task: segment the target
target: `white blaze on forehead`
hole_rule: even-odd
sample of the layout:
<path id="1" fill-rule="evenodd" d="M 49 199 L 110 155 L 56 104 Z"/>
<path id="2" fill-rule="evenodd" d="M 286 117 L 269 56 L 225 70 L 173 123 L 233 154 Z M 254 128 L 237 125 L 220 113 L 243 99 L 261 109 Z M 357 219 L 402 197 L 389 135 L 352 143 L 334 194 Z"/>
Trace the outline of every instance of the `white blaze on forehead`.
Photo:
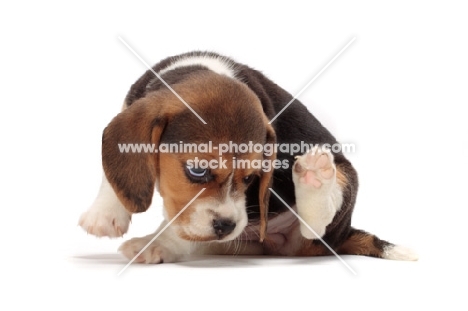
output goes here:
<path id="1" fill-rule="evenodd" d="M 235 78 L 235 72 L 233 68 L 233 63 L 225 58 L 209 55 L 196 55 L 192 56 L 188 56 L 175 61 L 165 68 L 159 71 L 159 76 L 167 72 L 181 67 L 192 66 L 198 65 L 206 67 L 210 70 L 215 72 L 219 74 L 225 75 L 232 78 Z"/>

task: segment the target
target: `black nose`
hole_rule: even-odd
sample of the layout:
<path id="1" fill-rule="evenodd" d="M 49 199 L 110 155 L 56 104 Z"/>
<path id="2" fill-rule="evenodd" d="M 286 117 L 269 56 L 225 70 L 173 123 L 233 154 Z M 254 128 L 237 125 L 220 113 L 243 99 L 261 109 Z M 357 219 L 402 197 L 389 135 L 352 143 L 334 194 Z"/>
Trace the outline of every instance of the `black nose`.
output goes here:
<path id="1" fill-rule="evenodd" d="M 218 238 L 222 238 L 232 232 L 236 226 L 236 223 L 235 223 L 228 219 L 217 219 L 213 220 L 213 226 L 215 233 L 218 237 Z"/>

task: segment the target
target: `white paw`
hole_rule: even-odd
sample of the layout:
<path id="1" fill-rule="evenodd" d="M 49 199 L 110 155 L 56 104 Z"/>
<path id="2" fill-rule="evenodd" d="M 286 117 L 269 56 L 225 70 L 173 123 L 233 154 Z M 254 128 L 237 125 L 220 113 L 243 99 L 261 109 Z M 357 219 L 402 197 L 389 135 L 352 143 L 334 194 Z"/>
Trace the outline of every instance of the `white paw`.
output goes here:
<path id="1" fill-rule="evenodd" d="M 337 210 L 341 207 L 342 199 L 342 194 L 341 189 L 336 181 L 336 167 L 333 161 L 333 154 L 314 148 L 302 156 L 296 157 L 296 161 L 293 168 L 293 179 L 295 186 L 296 204 L 299 216 L 308 224 L 306 225 L 301 222 L 300 227 L 301 234 L 308 239 L 316 239 L 323 236 L 326 232 L 326 226 L 332 222 Z"/>
<path id="2" fill-rule="evenodd" d="M 106 236 L 111 238 L 120 237 L 127 232 L 131 218 L 131 214 L 126 211 L 122 206 L 112 207 L 103 206 L 100 204 L 95 204 L 89 208 L 89 210 L 82 214 L 79 221 L 79 225 L 88 233 L 98 237 L 102 237 Z"/>
<path id="3" fill-rule="evenodd" d="M 117 197 L 104 174 L 101 185 L 101 186 L 98 194 L 92 206 L 84 213 L 80 216 L 79 225 L 88 233 L 100 237 L 106 236 L 109 237 L 120 237 L 127 232 L 131 218 L 131 215 L 125 208 Z"/>
<path id="4" fill-rule="evenodd" d="M 147 237 L 135 238 L 125 242 L 120 246 L 119 250 L 124 256 L 130 260 L 138 256 L 134 261 L 138 263 L 155 264 L 162 263 L 175 262 L 178 257 L 173 254 L 165 247 L 161 245 L 156 241 L 154 241 L 149 245 L 147 244 L 151 242 L 152 235 Z M 143 248 L 144 250 L 139 256 L 138 254 Z"/>

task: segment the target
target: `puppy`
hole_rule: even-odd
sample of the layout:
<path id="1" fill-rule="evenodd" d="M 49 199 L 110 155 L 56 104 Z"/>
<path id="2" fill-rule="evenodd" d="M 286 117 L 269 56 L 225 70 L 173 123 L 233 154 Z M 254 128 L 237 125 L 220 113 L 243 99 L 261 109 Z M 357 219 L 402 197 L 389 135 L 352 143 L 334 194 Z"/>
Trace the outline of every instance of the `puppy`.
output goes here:
<path id="1" fill-rule="evenodd" d="M 359 185 L 356 171 L 341 151 L 330 151 L 323 147 L 338 144 L 334 136 L 296 99 L 258 71 L 220 55 L 209 52 L 193 52 L 163 59 L 133 84 L 125 100 L 122 112 L 113 119 L 103 132 L 102 143 L 102 160 L 104 172 L 101 188 L 95 202 L 80 218 L 79 225 L 88 233 L 98 236 L 119 237 L 127 232 L 132 214 L 146 211 L 150 206 L 154 190 L 158 190 L 164 202 L 164 221 L 156 232 L 145 237 L 130 239 L 119 248 L 129 260 L 138 255 L 135 262 L 148 263 L 173 262 L 188 254 L 232 254 L 306 256 L 330 255 L 332 250 L 339 254 L 363 255 L 389 259 L 416 260 L 417 256 L 410 250 L 382 240 L 371 234 L 351 227 L 351 218 Z M 292 152 L 281 147 L 295 145 L 314 146 L 306 150 Z M 121 146 L 147 146 L 144 150 L 124 152 Z M 164 152 L 162 146 L 180 146 L 180 150 Z M 291 100 L 293 102 L 273 122 L 269 123 Z M 266 148 L 236 148 L 236 146 L 258 146 Z M 221 153 L 219 146 L 230 146 Z M 194 148 L 208 145 L 213 148 Z M 191 146 L 188 151 L 181 146 Z M 200 163 L 211 163 L 209 167 Z"/>

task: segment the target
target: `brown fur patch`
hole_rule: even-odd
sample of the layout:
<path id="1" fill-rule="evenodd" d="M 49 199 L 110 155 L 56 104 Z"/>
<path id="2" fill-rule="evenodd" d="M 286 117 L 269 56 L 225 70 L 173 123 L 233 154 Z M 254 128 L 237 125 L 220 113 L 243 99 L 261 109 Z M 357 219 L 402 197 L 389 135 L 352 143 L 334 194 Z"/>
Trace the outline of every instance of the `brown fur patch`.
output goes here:
<path id="1" fill-rule="evenodd" d="M 273 169 L 268 172 L 263 172 L 260 182 L 259 194 L 260 216 L 260 228 L 259 232 L 260 236 L 259 239 L 261 243 L 264 239 L 267 231 L 268 211 L 268 205 L 270 194 L 270 192 L 268 188 L 272 187 L 272 183 Z M 267 124 L 267 131 L 266 144 L 276 144 L 276 136 L 274 130 L 271 126 Z M 276 155 L 274 152 L 272 155 L 266 158 L 272 163 L 276 159 Z"/>
<path id="2" fill-rule="evenodd" d="M 180 102 L 175 100 L 166 92 L 160 92 L 139 100 L 116 116 L 106 128 L 103 133 L 102 146 L 102 155 L 104 172 L 117 195 L 129 212 L 144 212 L 151 203 L 157 172 L 157 154 L 151 153 L 124 153 L 119 151 L 119 144 L 152 144 L 158 145 L 160 135 L 169 120 L 183 109 Z"/>
<path id="3" fill-rule="evenodd" d="M 391 244 L 387 242 L 382 240 L 371 234 L 364 231 L 358 230 L 354 230 L 347 240 L 338 248 L 338 253 L 342 254 L 357 255 L 363 255 L 368 256 L 377 257 L 381 258 L 383 253 L 384 247 Z"/>
<path id="4" fill-rule="evenodd" d="M 330 251 L 318 240 L 310 240 L 300 237 L 301 241 L 300 243 L 302 245 L 296 253 L 295 256 L 321 256 L 330 255 Z"/>
<path id="5" fill-rule="evenodd" d="M 348 182 L 348 180 L 344 172 L 339 166 L 335 169 L 337 169 L 336 174 L 336 179 L 338 184 L 341 188 L 341 189 L 345 188 L 345 187 Z"/>

